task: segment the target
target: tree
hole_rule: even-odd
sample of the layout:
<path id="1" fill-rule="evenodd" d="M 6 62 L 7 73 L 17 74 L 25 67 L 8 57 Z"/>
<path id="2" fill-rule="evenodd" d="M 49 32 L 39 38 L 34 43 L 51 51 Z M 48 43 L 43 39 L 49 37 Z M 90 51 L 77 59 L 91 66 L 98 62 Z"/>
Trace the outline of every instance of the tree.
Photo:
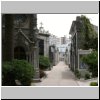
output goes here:
<path id="1" fill-rule="evenodd" d="M 5 38 L 4 51 L 4 61 L 12 61 L 14 57 L 14 52 L 13 41 L 13 37 L 14 29 L 13 31 L 14 27 L 14 23 L 13 25 L 14 19 L 12 14 L 5 14 Z"/>
<path id="2" fill-rule="evenodd" d="M 90 22 L 90 20 L 86 17 L 82 15 L 81 17 L 83 24 L 83 28 L 82 26 L 81 31 L 84 35 L 85 39 L 84 40 L 83 49 L 91 49 L 89 48 L 97 50 L 98 48 L 98 36 L 96 32 L 93 27 L 93 26 Z"/>

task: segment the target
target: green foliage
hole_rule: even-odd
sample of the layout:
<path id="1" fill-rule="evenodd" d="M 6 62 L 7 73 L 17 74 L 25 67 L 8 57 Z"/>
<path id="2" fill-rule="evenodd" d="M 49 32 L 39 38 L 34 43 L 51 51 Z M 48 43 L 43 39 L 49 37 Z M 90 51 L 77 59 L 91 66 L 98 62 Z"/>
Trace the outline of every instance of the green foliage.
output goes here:
<path id="1" fill-rule="evenodd" d="M 89 48 L 97 50 L 98 48 L 98 36 L 96 32 L 93 27 L 93 26 L 90 22 L 90 20 L 86 17 L 82 15 L 81 18 L 83 23 L 83 27 L 81 27 L 81 31 L 80 31 L 84 36 L 83 50 L 84 49 L 91 49 Z"/>
<path id="2" fill-rule="evenodd" d="M 91 73 L 92 71 L 92 77 L 97 77 L 98 75 L 98 52 L 96 51 L 92 51 L 92 53 L 87 55 L 82 58 L 82 61 L 88 65 L 89 66 L 88 69 Z"/>
<path id="3" fill-rule="evenodd" d="M 40 69 L 46 69 L 50 67 L 50 61 L 48 57 L 40 56 L 39 59 L 39 65 Z"/>
<path id="4" fill-rule="evenodd" d="M 25 86 L 30 85 L 32 77 L 33 77 L 34 73 L 34 71 L 33 66 L 26 61 L 24 60 L 14 60 L 11 62 L 4 62 L 2 68 L 2 85 L 7 86 L 15 86 L 16 85 L 15 80 L 19 80 L 23 86 Z"/>
<path id="5" fill-rule="evenodd" d="M 88 79 L 90 79 L 90 75 L 91 74 L 87 73 L 85 75 L 85 80 Z"/>
<path id="6" fill-rule="evenodd" d="M 98 83 L 96 82 L 92 82 L 91 81 L 90 86 L 98 86 Z"/>
<path id="7" fill-rule="evenodd" d="M 78 70 L 74 70 L 76 71 L 74 72 L 76 77 L 80 79 L 81 75 L 81 74 Z"/>
<path id="8" fill-rule="evenodd" d="M 75 73 L 75 75 L 80 72 L 76 69 L 74 73 Z"/>

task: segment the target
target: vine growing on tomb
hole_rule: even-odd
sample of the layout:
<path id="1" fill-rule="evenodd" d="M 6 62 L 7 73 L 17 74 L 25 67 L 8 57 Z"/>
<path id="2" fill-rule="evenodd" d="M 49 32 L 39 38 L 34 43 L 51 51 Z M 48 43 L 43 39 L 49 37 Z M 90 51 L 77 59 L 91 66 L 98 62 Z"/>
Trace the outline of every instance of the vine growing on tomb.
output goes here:
<path id="1" fill-rule="evenodd" d="M 81 27 L 81 32 L 84 36 L 84 40 L 83 49 L 91 49 L 89 48 L 97 50 L 98 46 L 98 37 L 96 31 L 94 29 L 92 24 L 91 24 L 89 19 L 83 15 L 81 17 L 83 25 L 82 29 Z"/>

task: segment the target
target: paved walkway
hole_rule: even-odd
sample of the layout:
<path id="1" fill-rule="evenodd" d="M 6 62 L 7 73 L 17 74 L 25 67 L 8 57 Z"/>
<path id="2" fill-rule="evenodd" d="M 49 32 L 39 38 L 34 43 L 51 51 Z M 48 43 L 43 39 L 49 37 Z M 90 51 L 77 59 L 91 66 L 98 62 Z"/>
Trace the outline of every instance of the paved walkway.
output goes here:
<path id="1" fill-rule="evenodd" d="M 37 83 L 33 83 L 33 85 L 40 86 L 78 86 L 78 83 L 76 82 L 74 74 L 73 74 L 65 63 L 61 61 L 62 62 L 60 62 L 55 66 L 52 67 L 54 68 L 50 71 L 48 71 L 48 73 L 47 78 L 43 79 L 42 82 Z"/>

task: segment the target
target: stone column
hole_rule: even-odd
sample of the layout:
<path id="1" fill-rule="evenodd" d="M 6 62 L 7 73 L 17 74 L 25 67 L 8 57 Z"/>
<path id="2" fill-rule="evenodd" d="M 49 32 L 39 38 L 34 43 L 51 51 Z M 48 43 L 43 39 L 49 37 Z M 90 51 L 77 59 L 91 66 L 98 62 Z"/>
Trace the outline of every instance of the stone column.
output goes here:
<path id="1" fill-rule="evenodd" d="M 26 52 L 26 59 L 29 63 L 29 52 Z"/>
<path id="2" fill-rule="evenodd" d="M 32 65 L 31 56 L 31 50 L 29 53 L 29 63 L 31 63 Z"/>
<path id="3" fill-rule="evenodd" d="M 36 81 L 40 81 L 39 66 L 39 51 L 38 42 L 37 42 L 34 48 L 34 52 L 33 50 L 34 53 L 33 54 L 34 58 L 33 56 L 34 62 L 33 60 L 34 65 L 35 75 L 34 74 L 34 79 L 32 80 Z"/>
<path id="4" fill-rule="evenodd" d="M 47 36 L 44 40 L 44 56 L 49 57 L 49 41 Z"/>
<path id="5" fill-rule="evenodd" d="M 79 69 L 79 51 L 78 53 L 78 71 Z"/>
<path id="6" fill-rule="evenodd" d="M 46 56 L 46 40 L 44 38 L 44 56 Z"/>
<path id="7" fill-rule="evenodd" d="M 46 45 L 47 51 L 46 49 L 47 53 L 47 57 L 49 57 L 49 38 L 47 36 L 46 41 Z"/>

